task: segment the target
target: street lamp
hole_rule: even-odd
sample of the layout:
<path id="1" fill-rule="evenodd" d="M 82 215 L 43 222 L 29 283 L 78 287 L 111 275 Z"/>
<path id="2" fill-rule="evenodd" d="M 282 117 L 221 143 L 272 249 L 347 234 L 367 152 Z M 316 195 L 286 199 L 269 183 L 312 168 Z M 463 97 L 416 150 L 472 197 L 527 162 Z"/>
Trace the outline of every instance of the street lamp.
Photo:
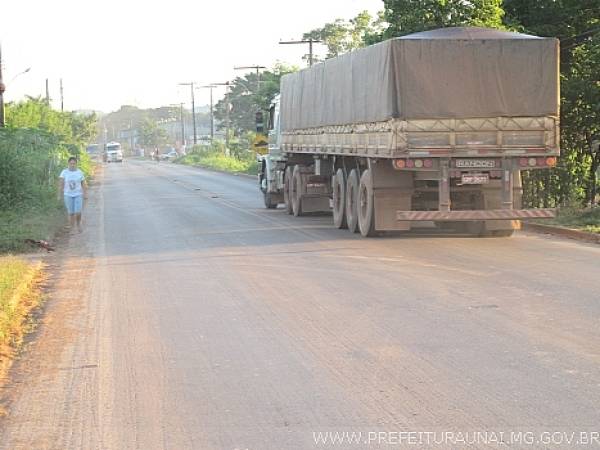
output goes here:
<path id="1" fill-rule="evenodd" d="M 15 75 L 8 83 L 9 84 L 11 83 L 19 76 L 29 72 L 31 70 L 31 66 L 23 71 Z"/>
<path id="2" fill-rule="evenodd" d="M 194 82 L 188 82 L 186 83 L 179 83 L 179 85 L 190 86 L 191 94 L 192 107 L 193 129 L 193 140 L 195 146 L 197 143 L 196 119 L 195 110 L 194 89 Z"/>
<path id="3" fill-rule="evenodd" d="M 6 89 L 6 85 L 3 81 L 2 74 L 2 59 L 1 46 L 0 48 L 0 128 L 5 127 L 5 115 L 4 100 L 3 96 Z M 8 83 L 9 84 L 11 83 L 19 76 L 30 71 L 32 67 L 28 67 L 28 68 L 21 72 L 15 75 Z"/>

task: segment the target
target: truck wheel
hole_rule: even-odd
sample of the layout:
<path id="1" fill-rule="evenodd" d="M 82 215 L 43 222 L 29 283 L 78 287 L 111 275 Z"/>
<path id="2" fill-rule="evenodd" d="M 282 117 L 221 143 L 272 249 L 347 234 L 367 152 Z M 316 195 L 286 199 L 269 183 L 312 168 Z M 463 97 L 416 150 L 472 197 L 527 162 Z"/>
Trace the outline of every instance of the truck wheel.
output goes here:
<path id="1" fill-rule="evenodd" d="M 363 237 L 370 237 L 375 235 L 374 202 L 372 176 L 369 170 L 365 170 L 360 179 L 358 194 L 358 221 L 360 232 Z"/>
<path id="2" fill-rule="evenodd" d="M 339 168 L 333 178 L 332 182 L 333 198 L 333 219 L 335 227 L 340 229 L 347 228 L 346 213 L 345 215 L 346 182 L 343 169 Z"/>
<path id="3" fill-rule="evenodd" d="M 293 214 L 293 210 L 291 198 L 291 185 L 293 173 L 292 174 L 293 166 L 287 166 L 285 171 L 284 178 L 284 199 L 285 209 L 288 214 Z"/>
<path id="4" fill-rule="evenodd" d="M 266 208 L 269 209 L 274 209 L 277 207 L 278 203 L 272 201 L 271 193 L 267 192 L 263 192 L 264 203 Z"/>
<path id="5" fill-rule="evenodd" d="M 297 217 L 302 215 L 301 195 L 302 191 L 302 179 L 300 171 L 300 165 L 295 165 L 293 171 L 290 193 L 292 204 L 293 215 Z"/>
<path id="6" fill-rule="evenodd" d="M 358 232 L 358 198 L 359 178 L 357 169 L 352 169 L 349 174 L 346 185 L 346 215 L 348 230 L 353 233 Z"/>

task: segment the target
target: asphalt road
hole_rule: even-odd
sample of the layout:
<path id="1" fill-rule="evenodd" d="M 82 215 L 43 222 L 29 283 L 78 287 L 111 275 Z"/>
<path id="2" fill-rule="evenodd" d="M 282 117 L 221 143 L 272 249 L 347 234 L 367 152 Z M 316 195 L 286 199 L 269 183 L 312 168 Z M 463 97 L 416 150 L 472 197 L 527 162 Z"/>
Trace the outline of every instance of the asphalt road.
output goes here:
<path id="1" fill-rule="evenodd" d="M 0 449 L 294 449 L 425 448 L 466 448 L 458 432 L 476 448 L 575 448 L 600 448 L 600 246 L 523 233 L 507 239 L 482 239 L 421 234 L 367 239 L 330 227 L 330 216 L 294 218 L 280 210 L 264 210 L 254 180 L 174 165 L 131 161 L 108 165 L 85 213 L 85 232 L 72 235 L 64 250 L 50 260 L 50 296 L 40 325 L 2 394 L 10 413 L 0 424 Z M 364 433 L 338 436 L 343 442 L 323 444 L 327 432 Z"/>

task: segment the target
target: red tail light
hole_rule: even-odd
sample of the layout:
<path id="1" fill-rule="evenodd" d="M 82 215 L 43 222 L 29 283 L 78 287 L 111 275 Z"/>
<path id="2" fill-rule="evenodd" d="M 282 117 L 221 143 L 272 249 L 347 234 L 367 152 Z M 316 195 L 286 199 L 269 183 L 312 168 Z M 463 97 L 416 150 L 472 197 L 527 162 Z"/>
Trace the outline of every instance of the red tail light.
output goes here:
<path id="1" fill-rule="evenodd" d="M 401 159 L 395 159 L 397 160 L 393 160 L 393 164 L 394 168 L 398 169 L 402 169 L 406 167 L 406 161 Z"/>

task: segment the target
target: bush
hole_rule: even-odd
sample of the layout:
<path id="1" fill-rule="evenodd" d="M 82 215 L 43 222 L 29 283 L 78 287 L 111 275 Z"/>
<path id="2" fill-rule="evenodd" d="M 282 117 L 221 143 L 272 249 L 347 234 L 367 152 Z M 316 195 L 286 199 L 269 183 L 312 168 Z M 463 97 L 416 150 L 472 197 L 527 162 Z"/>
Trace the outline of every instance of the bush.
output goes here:
<path id="1" fill-rule="evenodd" d="M 199 166 L 228 172 L 237 173 L 256 174 L 258 171 L 258 165 L 254 153 L 249 151 L 242 151 L 236 146 L 236 156 L 229 156 L 225 154 L 225 145 L 220 141 L 216 141 L 210 146 L 195 146 L 190 153 L 174 161 L 186 165 Z"/>
<path id="2" fill-rule="evenodd" d="M 81 139 L 77 139 L 65 132 L 62 127 L 57 131 L 52 131 L 48 124 L 37 124 L 40 128 L 0 128 L 0 212 L 0 252 L 9 251 L 24 250 L 24 238 L 39 239 L 49 239 L 64 220 L 63 205 L 57 199 L 58 177 L 62 169 L 67 166 L 68 157 L 72 155 L 78 157 L 80 168 L 89 179 L 92 169 L 92 163 L 81 143 Z M 14 120 L 24 121 L 24 111 L 28 112 L 28 117 L 38 117 L 33 112 L 43 107 L 33 100 L 32 105 L 19 106 L 20 115 L 13 116 Z M 69 125 L 69 115 L 65 112 L 61 117 Z M 78 122 L 74 118 L 71 124 L 74 128 Z"/>

